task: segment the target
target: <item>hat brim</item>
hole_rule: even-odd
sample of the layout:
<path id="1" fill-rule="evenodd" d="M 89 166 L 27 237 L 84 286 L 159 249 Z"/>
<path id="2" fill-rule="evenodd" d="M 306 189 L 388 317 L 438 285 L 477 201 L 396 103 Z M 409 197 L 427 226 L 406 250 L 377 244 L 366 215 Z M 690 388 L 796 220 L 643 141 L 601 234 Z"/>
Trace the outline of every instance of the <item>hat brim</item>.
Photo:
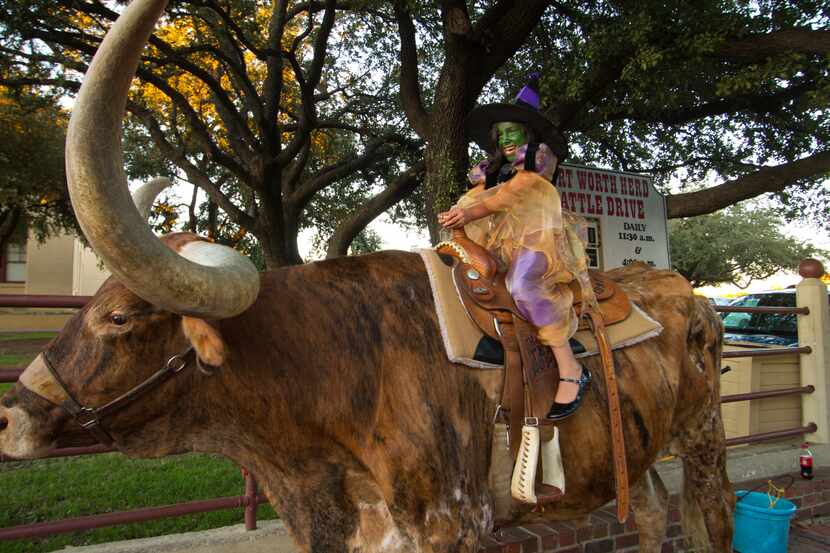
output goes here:
<path id="1" fill-rule="evenodd" d="M 545 142 L 562 161 L 567 155 L 567 146 L 564 137 L 553 124 L 538 111 L 520 105 L 503 103 L 494 103 L 478 106 L 473 109 L 467 117 L 465 125 L 469 139 L 473 141 L 489 154 L 495 154 L 491 140 L 490 132 L 492 127 L 495 123 L 508 121 L 522 123 L 532 130 L 537 142 Z"/>

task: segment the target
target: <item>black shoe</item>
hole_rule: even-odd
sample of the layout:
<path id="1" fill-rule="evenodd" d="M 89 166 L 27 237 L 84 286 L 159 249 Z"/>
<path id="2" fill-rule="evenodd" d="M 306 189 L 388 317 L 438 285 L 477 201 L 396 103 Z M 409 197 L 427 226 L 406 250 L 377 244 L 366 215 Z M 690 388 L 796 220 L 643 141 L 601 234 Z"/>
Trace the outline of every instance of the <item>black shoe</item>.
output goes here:
<path id="1" fill-rule="evenodd" d="M 573 414 L 578 408 L 582 402 L 585 390 L 591 381 L 591 372 L 582 367 L 581 377 L 577 379 L 563 377 L 559 380 L 578 384 L 579 389 L 574 400 L 569 403 L 563 404 L 554 402 L 546 417 L 547 420 L 556 421 L 564 419 Z"/>

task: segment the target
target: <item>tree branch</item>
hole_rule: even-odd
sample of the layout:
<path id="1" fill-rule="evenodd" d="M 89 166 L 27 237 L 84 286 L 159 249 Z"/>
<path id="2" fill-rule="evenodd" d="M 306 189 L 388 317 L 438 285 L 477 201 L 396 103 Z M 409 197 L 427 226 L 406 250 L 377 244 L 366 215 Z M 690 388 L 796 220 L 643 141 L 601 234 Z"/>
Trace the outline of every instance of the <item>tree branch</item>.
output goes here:
<path id="1" fill-rule="evenodd" d="M 309 12 L 309 15 L 326 9 L 326 3 L 322 1 L 308 1 L 304 2 L 299 2 L 294 4 L 287 14 L 288 20 L 292 19 L 303 12 Z M 366 8 L 359 2 L 351 2 L 344 0 L 340 0 L 335 3 L 335 9 L 347 11 L 357 8 L 362 10 Z"/>
<path id="2" fill-rule="evenodd" d="M 361 155 L 335 163 L 317 172 L 311 176 L 289 197 L 288 202 L 296 206 L 298 212 L 306 205 L 316 193 L 338 180 L 370 165 L 387 152 L 383 146 L 389 142 L 390 136 L 385 136 L 372 141 L 366 147 Z"/>
<path id="3" fill-rule="evenodd" d="M 184 152 L 174 147 L 166 138 L 159 124 L 153 116 L 151 111 L 132 101 L 128 101 L 128 109 L 143 121 L 144 126 L 148 129 L 155 144 L 164 154 L 170 160 L 185 172 L 189 181 L 205 190 L 216 203 L 238 224 L 248 229 L 254 228 L 256 221 L 246 213 L 233 204 L 229 198 L 197 167 L 188 160 Z"/>
<path id="4" fill-rule="evenodd" d="M 265 61 L 267 56 L 274 53 L 275 50 L 259 48 L 250 40 L 246 36 L 244 32 L 235 22 L 232 16 L 213 1 L 205 1 L 200 4 L 210 9 L 216 13 L 222 20 L 227 27 L 232 30 L 239 41 L 246 48 L 256 55 L 258 59 Z M 192 5 L 199 5 L 197 2 L 193 1 Z"/>
<path id="5" fill-rule="evenodd" d="M 207 17 L 200 17 L 216 36 L 219 44 L 219 48 L 208 47 L 209 51 L 231 69 L 229 73 L 231 80 L 236 86 L 237 92 L 243 101 L 246 109 L 252 113 L 257 121 L 262 118 L 262 104 L 255 86 L 250 79 L 243 51 L 228 31 L 227 27 Z"/>
<path id="6" fill-rule="evenodd" d="M 292 194 L 296 189 L 301 176 L 307 164 L 311 148 L 311 141 L 308 141 L 300 151 L 293 161 L 286 170 L 283 179 L 283 187 L 285 192 L 285 196 Z"/>
<path id="7" fill-rule="evenodd" d="M 150 71 L 139 66 L 138 74 L 141 79 L 157 88 L 168 96 L 184 113 L 190 123 L 192 129 L 208 150 L 213 159 L 234 173 L 242 180 L 247 182 L 249 177 L 247 170 L 240 165 L 238 161 L 220 149 L 213 139 L 211 133 L 185 97 L 169 85 L 167 81 L 157 76 Z"/>
<path id="8" fill-rule="evenodd" d="M 414 191 L 422 179 L 426 164 L 422 161 L 400 174 L 381 192 L 372 198 L 358 210 L 340 224 L 333 235 L 329 240 L 326 257 L 329 258 L 347 255 L 349 246 L 356 236 L 374 219 Z"/>
<path id="9" fill-rule="evenodd" d="M 452 35 L 456 35 L 470 41 L 476 41 L 473 31 L 466 2 L 462 0 L 441 0 L 439 3 L 441 11 L 441 15 L 445 36 Z"/>
<path id="10" fill-rule="evenodd" d="M 817 30 L 807 27 L 796 27 L 762 34 L 753 34 L 737 39 L 727 41 L 715 51 L 715 55 L 742 61 L 759 61 L 786 52 L 795 52 L 807 54 L 827 54 L 830 50 L 830 30 Z"/>
<path id="11" fill-rule="evenodd" d="M 310 133 L 316 123 L 316 110 L 314 98 L 314 93 L 320 81 L 326 56 L 329 37 L 335 21 L 335 0 L 325 0 L 325 11 L 314 41 L 312 60 L 304 82 L 300 80 L 301 74 L 297 74 L 301 92 L 301 108 L 298 120 L 298 128 L 291 140 L 278 155 L 275 161 L 278 166 L 285 166 L 296 156 L 310 138 Z M 293 55 L 290 56 L 295 73 L 299 70 Z"/>
<path id="12" fill-rule="evenodd" d="M 276 155 L 279 150 L 280 140 L 278 122 L 279 107 L 283 85 L 283 57 L 281 45 L 285 27 L 287 2 L 276 2 L 269 22 L 268 43 L 270 51 L 266 57 L 266 75 L 263 85 L 263 100 L 265 108 L 263 112 L 263 118 L 260 122 L 260 126 L 264 131 L 265 141 L 270 155 Z"/>
<path id="13" fill-rule="evenodd" d="M 397 0 L 394 5 L 395 14 L 398 24 L 398 31 L 401 44 L 400 49 L 400 61 L 401 65 L 400 86 L 401 102 L 408 119 L 414 130 L 421 138 L 425 139 L 429 136 L 430 122 L 429 116 L 423 105 L 419 81 L 417 53 L 415 35 L 415 27 L 411 15 L 406 9 L 404 0 Z"/>
<path id="14" fill-rule="evenodd" d="M 662 123 L 672 126 L 686 124 L 702 118 L 747 111 L 761 114 L 775 112 L 790 102 L 803 98 L 805 94 L 817 88 L 817 83 L 811 81 L 791 86 L 772 94 L 751 94 L 735 95 L 694 106 L 688 106 L 662 111 L 654 110 L 632 113 L 622 110 L 607 114 L 607 120 L 611 121 L 625 119 L 643 122 Z M 586 125 L 580 125 L 572 130 L 585 130 Z"/>
<path id="15" fill-rule="evenodd" d="M 208 129 L 185 97 L 177 91 L 164 79 L 155 74 L 144 65 L 138 65 L 137 76 L 147 83 L 151 84 L 168 96 L 172 101 L 178 105 L 187 118 L 194 132 L 210 150 L 211 155 L 216 161 L 230 170 L 243 180 L 248 181 L 248 175 L 245 169 L 241 167 L 237 161 L 222 151 L 214 142 Z M 39 38 L 47 42 L 56 42 L 76 49 L 90 56 L 94 55 L 97 47 L 95 44 L 90 44 L 79 39 L 84 38 L 94 41 L 100 41 L 96 38 L 81 34 L 80 38 L 77 34 L 54 31 L 33 30 L 30 34 L 33 38 Z M 40 81 L 41 83 L 49 84 L 50 79 Z"/>
<path id="16" fill-rule="evenodd" d="M 765 167 L 754 173 L 737 178 L 707 189 L 688 193 L 670 195 L 667 199 L 668 218 L 689 217 L 711 213 L 744 200 L 752 198 L 764 193 L 778 192 L 802 179 L 817 176 L 830 170 L 830 151 L 824 151 L 801 159 L 775 166 Z"/>
<path id="17" fill-rule="evenodd" d="M 471 70 L 467 85 L 477 96 L 495 71 L 507 62 L 525 42 L 529 34 L 539 22 L 541 17 L 549 5 L 549 0 L 524 0 L 520 2 L 509 2 L 502 0 L 491 7 L 473 26 L 471 33 L 477 43 L 470 43 L 470 52 L 475 60 Z"/>
<path id="18" fill-rule="evenodd" d="M 212 75 L 194 63 L 177 54 L 171 46 L 154 35 L 150 35 L 149 42 L 163 53 L 169 57 L 165 60 L 160 60 L 161 63 L 170 63 L 189 73 L 207 85 L 216 100 L 222 105 L 225 116 L 233 119 L 232 126 L 236 131 L 241 133 L 249 144 L 254 145 L 258 142 L 250 131 L 231 100 L 217 79 Z"/>

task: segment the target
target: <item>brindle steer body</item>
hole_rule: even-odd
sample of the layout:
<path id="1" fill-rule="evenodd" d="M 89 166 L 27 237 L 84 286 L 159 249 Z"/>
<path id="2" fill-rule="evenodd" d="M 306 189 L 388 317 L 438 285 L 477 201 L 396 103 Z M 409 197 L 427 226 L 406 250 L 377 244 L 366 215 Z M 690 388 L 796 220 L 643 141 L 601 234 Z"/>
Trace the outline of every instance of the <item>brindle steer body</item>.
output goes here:
<path id="1" fill-rule="evenodd" d="M 400 252 L 386 252 L 264 272 L 258 300 L 243 314 L 208 324 L 153 307 L 111 278 L 50 345 L 46 352 L 76 397 L 86 405 L 100 406 L 138 383 L 191 343 L 203 358 L 220 351 L 223 368 L 211 377 L 191 369 L 105 422 L 119 449 L 130 456 L 155 457 L 197 450 L 225 455 L 253 471 L 302 551 L 474 551 L 479 537 L 494 528 L 487 478 L 494 406 L 470 369 L 449 363 L 444 353 L 425 270 L 418 255 Z M 674 273 L 632 266 L 611 273 L 637 304 L 666 327 L 659 337 L 616 353 L 634 508 L 641 526 L 641 551 L 659 551 L 666 520 L 666 493 L 651 467 L 659 451 L 667 449 L 683 457 L 686 477 L 685 520 L 716 552 L 730 550 L 731 490 L 724 471 L 724 439 L 718 404 L 719 321 L 707 304 L 695 300 L 687 283 Z M 613 499 L 614 485 L 604 388 L 597 378 L 578 414 L 561 424 L 568 494 L 542 515 L 517 509 L 514 521 L 577 518 Z M 51 447 L 59 434 L 74 425 L 65 414 L 20 383 L 1 400 L 0 415 L 9 425 L 0 435 L 0 453 L 34 457 Z M 205 325 L 197 332 L 183 328 L 195 321 Z M 120 313 L 127 323 L 113 324 L 112 313 Z M 596 359 L 586 363 L 598 375 Z"/>

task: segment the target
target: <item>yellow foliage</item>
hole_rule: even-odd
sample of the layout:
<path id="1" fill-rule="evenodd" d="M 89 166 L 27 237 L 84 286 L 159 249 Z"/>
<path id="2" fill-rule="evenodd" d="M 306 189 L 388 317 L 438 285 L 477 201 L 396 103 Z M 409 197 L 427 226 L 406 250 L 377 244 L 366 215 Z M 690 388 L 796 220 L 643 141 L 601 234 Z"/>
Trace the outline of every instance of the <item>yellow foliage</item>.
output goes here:
<path id="1" fill-rule="evenodd" d="M 231 151 L 228 133 L 213 103 L 209 87 L 198 78 L 185 71 L 165 67 L 161 75 L 165 83 L 186 99 L 210 131 L 213 139 L 221 149 Z M 205 38 L 210 36 L 210 32 L 199 18 L 187 16 L 163 20 L 156 29 L 156 35 L 174 48 L 180 49 L 204 42 Z M 131 93 L 132 99 L 144 105 L 160 116 L 161 121 L 169 124 L 173 115 L 173 102 L 164 92 L 153 85 L 142 81 L 135 81 Z M 218 80 L 221 87 L 233 102 L 239 106 L 241 114 L 247 111 L 241 107 L 242 101 L 235 92 L 230 77 L 220 62 L 208 52 L 193 52 L 188 54 L 188 60 Z M 283 110 L 279 115 L 281 124 L 291 123 L 291 118 L 284 112 L 295 113 L 301 108 L 299 91 L 291 67 L 286 63 L 282 70 L 283 92 L 281 103 Z M 243 57 L 247 74 L 257 92 L 261 94 L 267 71 L 266 64 L 249 51 L 245 51 Z M 331 142 L 325 133 L 315 132 L 312 138 L 312 148 L 316 154 L 323 154 Z M 272 9 L 271 5 L 261 5 L 257 10 L 255 17 L 261 29 L 267 29 Z M 284 31 L 283 46 L 288 48 L 299 33 L 296 23 Z M 256 122 L 249 117 L 247 122 L 252 133 L 257 134 Z M 184 116 L 180 113 L 175 124 L 185 126 Z M 152 57 L 163 57 L 162 53 L 150 47 Z M 291 139 L 291 133 L 285 132 L 282 137 L 285 142 Z"/>

